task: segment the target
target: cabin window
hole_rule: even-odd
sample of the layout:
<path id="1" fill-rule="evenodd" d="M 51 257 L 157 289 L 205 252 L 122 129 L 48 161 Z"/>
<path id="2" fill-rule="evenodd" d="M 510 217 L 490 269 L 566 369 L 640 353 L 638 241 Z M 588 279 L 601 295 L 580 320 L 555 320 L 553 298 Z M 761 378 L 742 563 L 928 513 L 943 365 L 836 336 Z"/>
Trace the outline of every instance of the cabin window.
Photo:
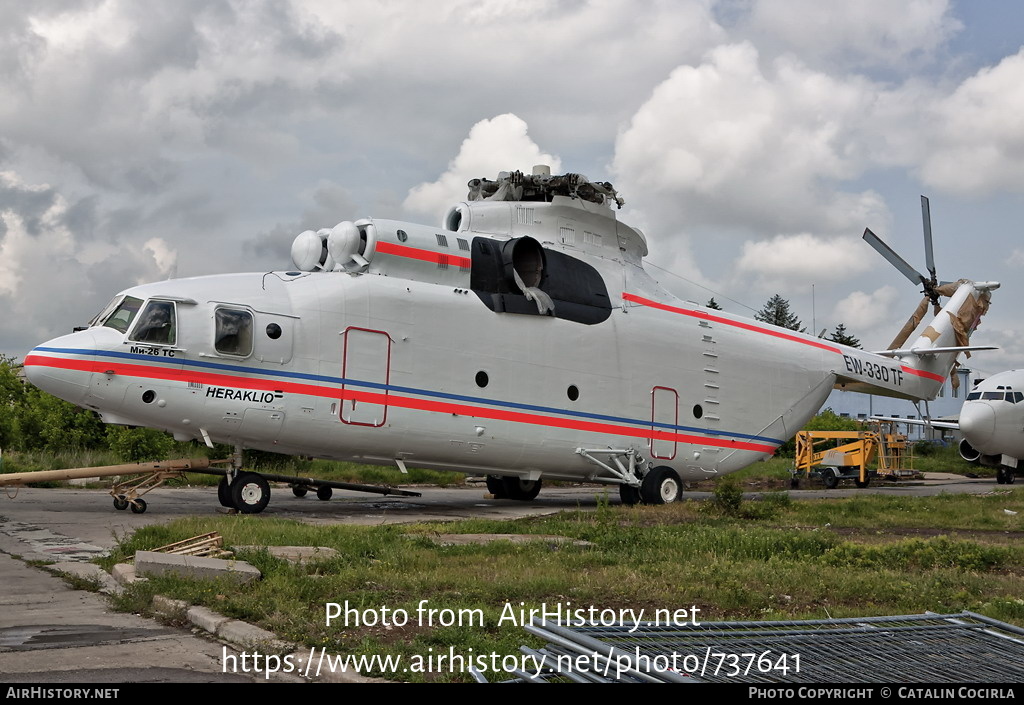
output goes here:
<path id="1" fill-rule="evenodd" d="M 173 302 L 161 301 L 150 301 L 139 315 L 133 332 L 130 339 L 135 341 L 161 345 L 174 345 L 176 341 L 175 307 Z"/>
<path id="2" fill-rule="evenodd" d="M 249 356 L 252 352 L 253 342 L 253 317 L 249 311 L 223 308 L 218 308 L 215 313 L 215 349 L 218 353 L 243 357 Z"/>
<path id="3" fill-rule="evenodd" d="M 133 322 L 143 302 L 138 298 L 129 296 L 124 298 L 123 302 L 106 319 L 102 325 L 105 327 L 110 327 L 122 333 L 126 333 Z"/>
<path id="4" fill-rule="evenodd" d="M 270 323 L 266 328 L 266 332 L 267 336 L 271 339 L 276 340 L 280 338 L 282 334 L 282 330 L 281 326 L 276 323 Z"/>
<path id="5" fill-rule="evenodd" d="M 567 397 L 572 401 L 577 401 L 580 395 L 578 387 L 575 385 L 570 385 L 567 390 Z"/>
<path id="6" fill-rule="evenodd" d="M 483 388 L 487 386 L 489 382 L 489 378 L 488 374 L 484 371 L 478 371 L 475 376 L 475 381 L 478 387 Z"/>

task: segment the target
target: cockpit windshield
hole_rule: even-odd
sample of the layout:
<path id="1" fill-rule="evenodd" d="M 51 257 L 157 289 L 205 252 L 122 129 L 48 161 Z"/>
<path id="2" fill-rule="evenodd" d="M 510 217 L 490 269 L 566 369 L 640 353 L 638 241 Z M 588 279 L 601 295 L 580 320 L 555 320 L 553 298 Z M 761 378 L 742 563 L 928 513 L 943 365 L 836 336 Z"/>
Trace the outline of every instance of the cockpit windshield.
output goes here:
<path id="1" fill-rule="evenodd" d="M 1006 391 L 996 391 L 994 392 L 971 392 L 966 399 L 969 401 L 977 400 L 996 401 L 1006 401 L 1012 403 L 1019 403 L 1024 402 L 1024 393 L 1020 392 Z"/>
<path id="2" fill-rule="evenodd" d="M 122 333 L 126 333 L 139 311 L 143 302 L 141 299 L 135 297 L 127 296 L 114 311 L 103 319 L 106 310 L 98 316 L 96 320 L 103 320 L 102 326 L 112 328 Z"/>

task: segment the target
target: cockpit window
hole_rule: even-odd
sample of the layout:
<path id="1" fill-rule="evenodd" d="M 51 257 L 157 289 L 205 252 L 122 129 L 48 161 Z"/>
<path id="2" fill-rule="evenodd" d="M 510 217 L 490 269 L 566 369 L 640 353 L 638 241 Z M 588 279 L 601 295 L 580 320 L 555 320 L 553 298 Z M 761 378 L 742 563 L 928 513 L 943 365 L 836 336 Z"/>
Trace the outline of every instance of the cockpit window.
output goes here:
<path id="1" fill-rule="evenodd" d="M 140 315 L 138 322 L 131 336 L 131 340 L 155 344 L 174 345 L 176 340 L 175 309 L 173 302 L 159 301 L 150 301 Z"/>
<path id="2" fill-rule="evenodd" d="M 252 353 L 253 343 L 253 318 L 250 311 L 220 308 L 215 312 L 215 350 L 219 353 L 246 357 Z"/>
<path id="3" fill-rule="evenodd" d="M 143 301 L 139 298 L 128 296 L 121 303 L 114 312 L 107 317 L 101 325 L 112 328 L 124 334 L 128 330 L 138 313 Z"/>
<path id="4" fill-rule="evenodd" d="M 967 400 L 977 400 L 981 398 L 981 392 L 972 392 L 967 395 Z"/>
<path id="5" fill-rule="evenodd" d="M 982 400 L 996 400 L 1003 401 L 1005 394 L 1001 391 L 997 392 L 986 392 L 982 394 Z"/>

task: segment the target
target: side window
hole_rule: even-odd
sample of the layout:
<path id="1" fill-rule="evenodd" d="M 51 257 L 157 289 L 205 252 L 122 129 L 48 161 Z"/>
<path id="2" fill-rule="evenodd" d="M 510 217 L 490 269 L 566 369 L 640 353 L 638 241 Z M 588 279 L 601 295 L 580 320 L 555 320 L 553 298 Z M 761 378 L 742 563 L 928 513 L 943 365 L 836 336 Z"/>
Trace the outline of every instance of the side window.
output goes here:
<path id="1" fill-rule="evenodd" d="M 150 301 L 138 317 L 138 321 L 130 338 L 131 340 L 155 344 L 174 345 L 176 341 L 175 308 L 173 302 L 159 301 Z M 114 316 L 115 318 L 120 312 L 120 308 Z"/>
<path id="2" fill-rule="evenodd" d="M 215 349 L 218 353 L 246 357 L 252 353 L 253 345 L 253 318 L 251 312 L 241 310 L 218 308 L 215 313 Z"/>

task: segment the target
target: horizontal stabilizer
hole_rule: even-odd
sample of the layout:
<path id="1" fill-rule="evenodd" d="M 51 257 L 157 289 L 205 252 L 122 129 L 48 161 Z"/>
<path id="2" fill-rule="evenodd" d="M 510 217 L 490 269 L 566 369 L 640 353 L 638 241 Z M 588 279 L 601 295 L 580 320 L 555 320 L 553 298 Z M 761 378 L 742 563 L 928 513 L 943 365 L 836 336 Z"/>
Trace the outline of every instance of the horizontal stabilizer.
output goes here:
<path id="1" fill-rule="evenodd" d="M 872 416 L 871 419 L 879 421 L 890 422 L 944 429 L 960 430 L 958 422 L 950 422 L 938 421 L 927 419 L 913 419 Z"/>
<path id="2" fill-rule="evenodd" d="M 908 348 L 892 350 L 878 351 L 874 352 L 874 354 L 886 357 L 893 357 L 907 355 L 925 356 L 943 353 L 955 353 L 985 350 L 995 350 L 999 347 L 988 345 L 981 345 L 977 346 L 954 346 L 923 348 Z"/>

